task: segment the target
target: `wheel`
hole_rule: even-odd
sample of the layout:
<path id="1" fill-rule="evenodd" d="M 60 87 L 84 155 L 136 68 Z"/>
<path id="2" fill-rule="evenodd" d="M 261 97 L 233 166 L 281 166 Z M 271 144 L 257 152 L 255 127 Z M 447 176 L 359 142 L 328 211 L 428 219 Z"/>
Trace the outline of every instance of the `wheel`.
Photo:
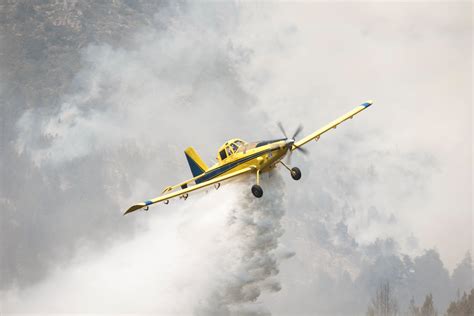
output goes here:
<path id="1" fill-rule="evenodd" d="M 251 190 L 254 196 L 258 198 L 262 197 L 263 193 L 263 191 L 261 187 L 258 185 L 256 184 L 252 186 Z"/>
<path id="2" fill-rule="evenodd" d="M 301 172 L 299 168 L 295 167 L 294 166 L 291 170 L 291 177 L 295 180 L 299 180 L 301 177 Z"/>

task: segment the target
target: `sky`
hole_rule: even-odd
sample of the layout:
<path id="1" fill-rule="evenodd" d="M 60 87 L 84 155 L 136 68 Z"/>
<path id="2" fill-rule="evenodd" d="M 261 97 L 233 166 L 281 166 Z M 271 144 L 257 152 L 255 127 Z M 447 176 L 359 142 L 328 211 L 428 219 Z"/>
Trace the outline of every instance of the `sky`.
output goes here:
<path id="1" fill-rule="evenodd" d="M 154 16 L 155 24 L 141 29 L 119 46 L 102 43 L 89 44 L 81 50 L 81 65 L 68 92 L 60 97 L 59 105 L 22 110 L 8 134 L 13 136 L 6 146 L 11 154 L 2 156 L 2 196 L 3 243 L 1 300 L 3 312 L 172 313 L 203 315 L 311 314 L 344 315 L 356 311 L 363 313 L 379 281 L 393 281 L 402 309 L 413 295 L 418 303 L 431 291 L 442 312 L 458 290 L 472 287 L 472 267 L 460 264 L 472 247 L 472 8 L 469 2 L 361 2 L 267 3 L 231 2 L 227 3 L 187 3 L 163 7 Z M 305 135 L 371 98 L 375 105 L 307 146 L 310 156 L 293 155 L 292 164 L 301 167 L 303 178 L 295 183 L 283 168 L 261 180 L 265 195 L 260 201 L 250 197 L 251 178 L 175 202 L 150 208 L 150 212 L 120 216 L 130 204 L 156 196 L 162 188 L 191 176 L 182 151 L 192 144 L 210 165 L 218 147 L 228 139 L 238 137 L 249 141 L 281 137 L 276 122 L 281 121 L 290 134 L 301 123 Z M 18 169 L 18 165 L 27 166 L 14 176 L 4 169 Z M 25 188 L 32 194 L 14 204 Z"/>

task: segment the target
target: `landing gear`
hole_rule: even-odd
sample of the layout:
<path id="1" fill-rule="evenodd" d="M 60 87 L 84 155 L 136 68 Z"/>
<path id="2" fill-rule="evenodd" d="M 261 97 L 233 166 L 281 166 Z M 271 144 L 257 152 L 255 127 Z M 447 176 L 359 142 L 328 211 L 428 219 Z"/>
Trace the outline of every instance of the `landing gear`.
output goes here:
<path id="1" fill-rule="evenodd" d="M 280 162 L 286 169 L 290 171 L 291 176 L 294 180 L 298 180 L 301 179 L 301 172 L 299 168 L 295 167 L 294 167 L 290 169 L 286 164 L 281 161 Z"/>
<path id="2" fill-rule="evenodd" d="M 295 180 L 297 180 L 301 179 L 301 172 L 299 168 L 295 167 L 293 167 L 290 172 L 291 173 L 291 177 Z"/>
<path id="3" fill-rule="evenodd" d="M 263 195 L 263 191 L 260 185 L 256 184 L 252 186 L 251 190 L 254 196 L 258 198 L 262 197 Z"/>
<path id="4" fill-rule="evenodd" d="M 256 184 L 252 186 L 251 190 L 253 195 L 258 198 L 262 197 L 263 195 L 263 190 L 259 184 L 260 176 L 260 170 L 257 170 L 256 175 Z"/>

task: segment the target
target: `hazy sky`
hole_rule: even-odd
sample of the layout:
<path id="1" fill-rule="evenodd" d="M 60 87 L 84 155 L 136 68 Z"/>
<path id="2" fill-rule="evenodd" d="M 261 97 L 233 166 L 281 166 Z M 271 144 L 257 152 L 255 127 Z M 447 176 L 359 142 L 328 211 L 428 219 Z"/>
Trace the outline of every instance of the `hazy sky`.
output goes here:
<path id="1" fill-rule="evenodd" d="M 381 277 L 397 281 L 396 265 L 414 273 L 414 284 L 397 283 L 402 306 L 413 295 L 418 299 L 450 282 L 446 269 L 452 271 L 472 247 L 472 3 L 415 2 L 255 3 L 168 5 L 156 13 L 153 24 L 138 30 L 122 44 L 93 43 L 80 50 L 81 64 L 68 93 L 59 96 L 59 104 L 2 113 L 16 121 L 7 134 L 14 136 L 3 144 L 9 153 L 3 155 L 1 201 L 3 222 L 2 297 L 6 312 L 179 312 L 203 315 L 248 311 L 281 314 L 297 310 L 303 313 L 344 314 L 351 310 L 364 311 L 367 298 Z M 182 201 L 121 217 L 129 204 L 156 196 L 162 188 L 191 176 L 182 151 L 192 144 L 208 163 L 215 158 L 217 148 L 229 138 L 239 137 L 249 141 L 281 137 L 275 122 L 282 121 L 290 134 L 300 122 L 307 134 L 370 98 L 375 105 L 306 147 L 312 152 L 307 158 L 295 154 L 292 162 L 303 170 L 303 179 L 295 183 L 284 170 L 262 181 L 266 195 L 258 202 L 249 195 L 252 179 Z M 458 283 L 435 293 L 435 302 L 445 307 Z M 322 295 L 346 289 L 353 301 Z M 366 285 L 359 293 L 347 284 Z M 25 189 L 33 194 L 15 202 Z M 436 279 L 423 271 L 434 271 Z"/>

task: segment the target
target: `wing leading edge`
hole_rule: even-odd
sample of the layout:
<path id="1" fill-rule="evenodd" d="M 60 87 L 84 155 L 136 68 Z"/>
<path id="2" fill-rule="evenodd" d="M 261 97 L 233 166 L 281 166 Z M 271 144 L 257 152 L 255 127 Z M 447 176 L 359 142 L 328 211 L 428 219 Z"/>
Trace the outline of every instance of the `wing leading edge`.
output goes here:
<path id="1" fill-rule="evenodd" d="M 130 207 L 124 214 L 124 215 L 146 207 L 150 205 L 171 199 L 188 193 L 208 186 L 219 182 L 227 180 L 248 172 L 255 170 L 255 167 L 251 166 L 240 170 L 230 173 L 226 175 L 220 176 L 202 183 L 195 185 L 176 191 L 166 194 L 160 196 L 146 201 L 141 203 L 138 203 Z"/>
<path id="2" fill-rule="evenodd" d="M 351 111 L 333 121 L 319 129 L 313 133 L 309 135 L 294 143 L 292 150 L 294 150 L 298 147 L 300 147 L 311 141 L 315 139 L 318 140 L 320 136 L 333 128 L 336 128 L 340 124 L 345 121 L 353 118 L 353 116 L 366 109 L 373 104 L 373 101 L 368 101 L 358 106 Z"/>

